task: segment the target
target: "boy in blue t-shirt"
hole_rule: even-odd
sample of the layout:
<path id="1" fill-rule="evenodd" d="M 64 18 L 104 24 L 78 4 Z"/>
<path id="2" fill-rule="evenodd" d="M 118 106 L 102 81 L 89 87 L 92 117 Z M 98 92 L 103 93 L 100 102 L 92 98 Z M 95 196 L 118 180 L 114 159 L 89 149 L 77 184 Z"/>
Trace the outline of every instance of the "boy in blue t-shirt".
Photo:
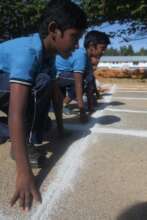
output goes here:
<path id="1" fill-rule="evenodd" d="M 1 92 L 0 99 L 0 110 L 7 111 L 6 102 L 9 102 L 9 122 L 10 136 L 12 144 L 12 150 L 14 154 L 16 162 L 16 190 L 11 202 L 12 207 L 18 199 L 22 209 L 27 210 L 31 207 L 32 198 L 41 202 L 41 197 L 32 172 L 28 158 L 26 138 L 26 126 L 25 122 L 28 118 L 26 117 L 27 111 L 29 112 L 31 94 L 34 92 L 35 96 L 34 102 L 39 94 L 39 102 L 37 105 L 42 105 L 38 115 L 36 105 L 34 111 L 40 118 L 43 114 L 43 108 L 46 112 L 46 107 L 42 106 L 45 105 L 52 86 L 54 87 L 54 83 L 50 84 L 50 80 L 52 73 L 52 61 L 57 53 L 58 53 L 65 57 L 69 56 L 72 50 L 74 50 L 78 40 L 86 27 L 87 26 L 86 17 L 83 11 L 74 3 L 68 0 L 51 0 L 47 5 L 42 24 L 40 30 L 40 34 L 36 33 L 26 37 L 17 38 L 0 44 L 0 88 Z"/>
<path id="2" fill-rule="evenodd" d="M 96 86 L 94 72 L 95 68 L 97 65 L 101 57 L 104 53 L 107 48 L 107 47 L 110 43 L 110 41 L 109 37 L 106 33 L 94 30 L 93 31 L 89 31 L 85 36 L 84 41 L 84 46 L 87 52 L 87 54 L 89 58 L 93 70 L 91 76 L 92 76 L 91 81 L 87 84 L 86 88 L 87 96 L 89 97 L 88 100 L 88 101 L 89 110 L 90 108 L 92 113 L 94 110 L 94 99 L 90 97 L 92 97 L 95 92 L 97 96 L 98 95 Z"/>
<path id="3" fill-rule="evenodd" d="M 57 75 L 59 78 L 60 85 L 61 87 L 70 86 L 69 90 L 70 92 L 66 98 L 66 103 L 71 101 L 74 97 L 73 94 L 74 94 L 73 90 L 75 91 L 79 109 L 80 109 L 80 115 L 82 121 L 84 115 L 85 117 L 85 113 L 83 99 L 83 82 L 84 80 L 84 84 L 86 95 L 87 93 L 88 109 L 89 113 L 92 113 L 94 110 L 94 96 L 93 98 L 94 91 L 96 87 L 95 85 L 95 81 L 93 73 L 93 64 L 92 59 L 96 59 L 98 64 L 98 61 L 104 52 L 107 47 L 108 44 L 110 43 L 109 38 L 105 33 L 97 31 L 91 31 L 86 34 L 84 42 L 85 49 L 83 48 L 76 49 L 71 55 L 68 59 L 65 59 L 59 55 L 56 56 L 56 61 Z M 73 84 L 75 84 L 75 88 L 74 90 Z"/>
<path id="4" fill-rule="evenodd" d="M 83 83 L 84 73 L 87 71 L 88 67 L 88 58 L 85 50 L 83 49 L 85 48 L 79 48 L 75 50 L 68 59 L 66 59 L 59 55 L 56 56 L 56 61 L 57 77 L 59 85 L 62 91 L 64 90 L 62 89 L 67 89 L 69 92 L 69 97 L 66 96 L 65 99 L 69 98 L 69 101 L 73 99 L 76 97 L 80 113 L 80 118 L 81 122 L 86 122 L 88 118 L 87 117 L 86 112 L 84 108 L 83 95 Z M 68 103 L 68 100 L 66 100 L 67 101 Z"/>

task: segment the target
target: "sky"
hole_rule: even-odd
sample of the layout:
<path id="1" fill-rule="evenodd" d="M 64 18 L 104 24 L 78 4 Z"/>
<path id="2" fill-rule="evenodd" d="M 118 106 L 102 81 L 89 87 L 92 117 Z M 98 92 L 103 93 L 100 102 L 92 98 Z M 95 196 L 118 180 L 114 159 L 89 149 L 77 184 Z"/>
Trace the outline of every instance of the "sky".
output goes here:
<path id="1" fill-rule="evenodd" d="M 125 46 L 132 45 L 133 49 L 135 52 L 141 50 L 139 49 L 143 48 L 147 49 L 147 36 L 146 34 L 146 39 L 137 40 L 134 40 L 127 43 L 128 42 L 123 41 L 123 39 L 121 38 L 116 37 L 112 38 L 111 39 L 111 45 L 108 47 L 112 47 L 118 49 L 121 47 L 119 46 Z M 109 32 L 116 32 L 121 28 L 125 29 L 127 28 L 127 24 L 121 25 L 117 24 L 111 25 L 107 23 L 104 23 L 103 25 L 95 27 L 94 29 L 105 32 L 109 34 Z M 81 1 L 79 0 L 72 0 L 73 2 L 78 3 Z M 84 39 L 80 40 L 80 45 L 83 45 L 83 40 Z M 131 35 L 133 36 L 128 36 L 131 37 L 133 40 L 136 36 L 134 35 L 135 36 Z M 137 39 L 140 39 L 141 37 L 142 36 L 138 36 L 137 35 Z"/>
<path id="2" fill-rule="evenodd" d="M 141 50 L 139 49 L 143 48 L 147 49 L 147 37 L 146 39 L 142 39 L 141 40 L 142 36 L 130 35 L 129 38 L 133 39 L 137 38 L 135 39 L 141 39 L 139 40 L 134 40 L 127 42 L 125 41 L 121 38 L 116 37 L 109 39 L 111 40 L 111 44 L 108 46 L 111 47 L 118 49 L 121 47 L 119 46 L 125 46 L 132 45 L 133 49 L 135 52 Z M 96 30 L 102 31 L 108 34 L 110 33 L 108 32 L 118 32 L 119 29 L 127 28 L 126 24 L 124 25 L 115 24 L 111 25 L 107 23 L 104 24 L 100 26 L 97 26 L 93 27 L 92 30 Z M 80 45 L 83 45 L 83 40 L 81 40 L 80 43 Z M 90 27 L 88 30 L 90 30 L 92 29 Z"/>
<path id="3" fill-rule="evenodd" d="M 121 47 L 119 46 L 125 46 L 132 45 L 133 49 L 135 52 L 141 50 L 139 49 L 143 48 L 147 49 L 147 37 L 146 35 L 146 39 L 136 40 L 130 41 L 128 43 L 124 41 L 123 40 L 122 38 L 118 38 L 118 37 L 111 38 L 111 45 L 108 47 L 112 47 L 118 49 Z M 95 27 L 94 29 L 105 32 L 109 34 L 109 32 L 116 32 L 121 28 L 125 28 L 126 30 L 127 26 L 125 23 L 125 25 L 121 25 L 117 24 L 111 25 L 107 23 L 104 23 L 103 25 Z M 83 40 L 80 40 L 80 45 L 83 45 Z M 135 36 L 131 35 L 133 36 L 128 36 L 131 37 L 133 40 L 136 36 L 134 35 Z M 79 0 L 73 0 L 74 2 L 79 3 Z M 140 39 L 141 37 L 142 36 L 138 36 L 137 35 L 137 39 Z"/>
<path id="4" fill-rule="evenodd" d="M 110 46 L 114 48 L 119 48 L 121 46 L 126 46 L 130 44 L 133 47 L 134 51 L 137 51 L 141 49 L 142 48 L 143 48 L 147 49 L 147 37 L 146 39 L 140 39 L 143 38 L 142 36 L 137 36 L 134 34 L 135 35 L 130 35 L 129 38 L 133 39 L 137 38 L 135 39 L 139 39 L 141 40 L 134 40 L 127 42 L 126 42 L 121 38 L 116 37 L 112 38 L 111 39 L 111 44 Z M 96 28 L 97 30 L 107 32 L 105 33 L 114 32 L 112 31 L 116 32 L 120 29 L 123 28 L 127 28 L 126 23 L 125 25 L 113 24 L 115 25 L 104 24 L 102 25 L 101 26 Z"/>

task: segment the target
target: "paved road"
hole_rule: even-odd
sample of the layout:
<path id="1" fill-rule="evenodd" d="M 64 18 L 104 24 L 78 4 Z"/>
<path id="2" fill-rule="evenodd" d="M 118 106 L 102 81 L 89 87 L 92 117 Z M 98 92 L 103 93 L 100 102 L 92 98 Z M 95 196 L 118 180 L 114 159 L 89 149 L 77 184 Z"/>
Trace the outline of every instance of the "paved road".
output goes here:
<path id="1" fill-rule="evenodd" d="M 66 127 L 72 129 L 73 133 L 72 137 L 65 140 L 54 141 L 50 149 L 47 168 L 42 170 L 38 170 L 39 179 L 42 181 L 41 188 L 43 199 L 42 205 L 36 205 L 29 214 L 23 214 L 17 209 L 10 209 L 8 203 L 14 184 L 15 165 L 8 157 L 9 152 L 8 143 L 1 146 L 0 163 L 0 183 L 1 187 L 0 196 L 0 220 L 6 219 L 11 220 L 15 219 L 40 220 L 147 220 L 147 89 L 146 84 L 125 84 L 121 85 L 117 85 L 111 85 L 110 91 L 106 93 L 100 101 L 98 111 L 92 115 L 90 122 L 86 125 L 80 125 L 76 118 L 66 118 L 65 123 Z"/>

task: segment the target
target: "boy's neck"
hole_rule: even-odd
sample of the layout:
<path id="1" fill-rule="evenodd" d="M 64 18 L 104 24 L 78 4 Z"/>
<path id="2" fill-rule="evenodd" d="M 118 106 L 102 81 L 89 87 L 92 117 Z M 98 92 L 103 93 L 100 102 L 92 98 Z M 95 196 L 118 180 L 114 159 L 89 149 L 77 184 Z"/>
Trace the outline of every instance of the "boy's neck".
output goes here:
<path id="1" fill-rule="evenodd" d="M 56 50 L 54 46 L 54 43 L 53 43 L 51 38 L 48 36 L 47 37 L 43 39 L 43 43 L 45 54 L 46 57 L 50 56 L 54 56 L 56 54 Z"/>

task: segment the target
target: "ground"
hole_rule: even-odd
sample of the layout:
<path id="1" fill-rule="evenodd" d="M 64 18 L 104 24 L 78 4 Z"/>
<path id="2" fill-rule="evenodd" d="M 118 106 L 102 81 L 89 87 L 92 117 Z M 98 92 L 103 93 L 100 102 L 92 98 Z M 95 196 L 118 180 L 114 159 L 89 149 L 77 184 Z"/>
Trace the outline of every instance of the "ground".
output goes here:
<path id="1" fill-rule="evenodd" d="M 45 168 L 35 171 L 40 182 L 43 201 L 41 205 L 35 204 L 29 214 L 21 213 L 18 206 L 11 209 L 9 206 L 9 201 L 14 190 L 15 184 L 15 163 L 9 158 L 9 142 L 0 146 L 0 183 L 1 187 L 0 196 L 0 220 L 55 220 L 143 220 L 147 220 L 147 177 L 146 173 L 147 167 L 147 88 L 147 82 L 139 80 L 111 79 L 100 79 L 109 89 L 99 101 L 97 111 L 92 115 L 89 123 L 85 125 L 80 124 L 76 116 L 68 117 L 64 120 L 66 128 L 73 130 L 72 136 L 62 140 L 57 139 L 53 131 L 51 141 L 47 148 L 49 152 L 48 157 L 48 161 Z"/>

